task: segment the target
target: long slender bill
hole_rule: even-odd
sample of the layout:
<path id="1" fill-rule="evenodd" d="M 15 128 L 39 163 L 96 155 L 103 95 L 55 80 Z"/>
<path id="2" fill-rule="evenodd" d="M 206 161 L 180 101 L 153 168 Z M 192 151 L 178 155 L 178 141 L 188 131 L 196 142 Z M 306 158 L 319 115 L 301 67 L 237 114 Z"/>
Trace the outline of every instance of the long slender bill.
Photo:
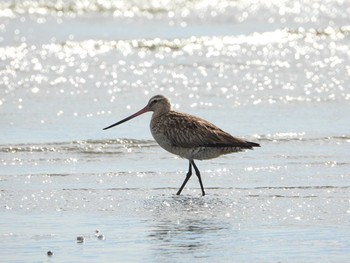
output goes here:
<path id="1" fill-rule="evenodd" d="M 146 107 L 137 112 L 130 116 L 120 121 L 105 128 L 102 130 L 106 130 L 113 127 L 125 122 L 142 114 L 149 111 L 148 107 L 146 105 Z"/>

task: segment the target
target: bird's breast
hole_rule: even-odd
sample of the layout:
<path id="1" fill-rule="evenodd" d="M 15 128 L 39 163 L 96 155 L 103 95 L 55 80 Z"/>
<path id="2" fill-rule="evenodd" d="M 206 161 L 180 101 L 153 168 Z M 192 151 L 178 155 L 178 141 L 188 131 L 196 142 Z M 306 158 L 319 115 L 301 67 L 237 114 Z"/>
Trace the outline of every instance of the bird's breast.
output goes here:
<path id="1" fill-rule="evenodd" d="M 153 137 L 158 144 L 164 149 L 174 154 L 175 154 L 179 155 L 171 141 L 164 129 L 166 129 L 165 125 L 164 125 L 161 123 L 156 122 L 152 121 L 151 124 L 150 129 Z"/>

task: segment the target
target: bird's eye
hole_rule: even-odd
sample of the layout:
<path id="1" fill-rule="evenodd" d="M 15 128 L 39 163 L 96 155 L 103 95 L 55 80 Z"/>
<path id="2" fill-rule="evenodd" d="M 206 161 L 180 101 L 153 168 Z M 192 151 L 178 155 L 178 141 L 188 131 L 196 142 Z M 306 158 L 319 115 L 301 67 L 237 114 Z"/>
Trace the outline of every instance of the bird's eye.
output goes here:
<path id="1" fill-rule="evenodd" d="M 152 105 L 158 102 L 158 100 L 153 100 L 151 103 Z"/>

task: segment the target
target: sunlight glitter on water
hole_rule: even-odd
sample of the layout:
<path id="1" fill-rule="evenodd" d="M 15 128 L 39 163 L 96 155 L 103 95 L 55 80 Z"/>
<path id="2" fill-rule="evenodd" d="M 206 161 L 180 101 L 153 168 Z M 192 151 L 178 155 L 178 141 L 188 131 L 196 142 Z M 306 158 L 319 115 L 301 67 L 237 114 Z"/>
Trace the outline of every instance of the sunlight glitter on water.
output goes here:
<path id="1" fill-rule="evenodd" d="M 261 49 L 249 41 L 249 37 L 239 44 L 239 38 L 212 38 L 212 43 L 206 39 L 196 38 L 172 42 L 167 41 L 150 43 L 139 39 L 138 43 L 125 41 L 95 42 L 91 40 L 79 43 L 68 42 L 63 45 L 47 45 L 40 49 L 35 47 L 28 48 L 22 45 L 15 50 L 11 48 L 3 48 L 4 59 L 10 63 L 3 75 L 2 83 L 6 85 L 5 94 L 14 86 L 21 83 L 30 89 L 33 94 L 39 93 L 48 82 L 52 85 L 59 87 L 68 82 L 71 88 L 66 91 L 60 87 L 59 92 L 74 95 L 84 94 L 88 91 L 82 87 L 94 83 L 111 87 L 109 94 L 115 97 L 115 93 L 125 90 L 127 86 L 140 87 L 143 82 L 139 79 L 144 76 L 148 76 L 150 84 L 148 90 L 154 90 L 159 79 L 163 78 L 163 84 L 178 85 L 185 85 L 188 89 L 199 84 L 199 76 L 207 84 L 209 79 L 215 78 L 208 88 L 208 92 L 213 91 L 219 86 L 228 99 L 232 99 L 234 93 L 237 98 L 233 105 L 268 103 L 303 101 L 311 102 L 316 101 L 344 99 L 348 100 L 350 95 L 346 91 L 343 80 L 339 79 L 341 75 L 346 73 L 349 69 L 342 66 L 341 54 L 349 54 L 349 48 L 343 45 L 336 46 L 339 55 L 334 55 L 334 50 L 329 57 L 325 54 L 323 46 L 309 48 L 305 51 L 300 51 L 298 43 L 303 36 L 298 34 L 296 39 L 288 39 L 286 46 L 282 45 L 282 51 L 270 53 L 275 48 L 274 44 L 265 44 Z M 173 69 L 164 68 L 161 61 L 175 58 L 179 56 L 199 56 L 204 53 L 208 54 L 215 59 L 220 60 L 224 57 L 239 56 L 251 56 L 251 60 L 248 60 L 239 66 L 243 76 L 239 90 L 236 85 L 229 86 L 225 83 L 233 67 L 227 63 L 215 62 L 215 68 L 207 68 L 194 63 L 193 67 L 198 69 L 198 74 L 188 75 L 186 68 L 180 67 Z M 124 60 L 118 60 L 124 62 L 118 68 L 122 74 L 115 74 L 117 67 L 108 68 L 102 64 L 96 68 L 101 56 L 117 51 L 121 54 L 136 57 L 126 64 Z M 291 78 L 287 83 L 284 79 L 285 70 L 291 67 L 305 71 L 305 80 Z M 42 72 L 20 80 L 12 81 L 15 71 L 25 71 L 30 68 Z M 310 65 L 314 70 L 300 68 L 301 63 L 305 66 L 310 57 L 315 55 L 320 56 L 320 47 L 323 51 L 324 57 L 317 62 Z M 140 50 L 146 52 L 149 63 L 134 64 Z M 279 58 L 295 52 L 295 49 L 302 53 L 296 53 L 296 60 L 289 63 L 281 62 Z M 277 85 L 282 87 L 283 94 L 277 90 L 275 95 L 264 96 L 262 92 Z M 118 81 L 118 79 L 126 79 L 122 76 L 131 73 L 134 77 L 133 81 Z M 94 68 L 102 73 L 86 76 L 89 68 Z M 261 42 L 261 39 L 274 39 L 269 36 L 254 34 L 260 37 L 255 40 Z M 53 64 L 56 58 L 63 62 L 59 69 Z M 329 67 L 333 67 L 337 64 L 337 72 L 324 71 Z M 250 90 L 253 85 L 254 94 L 250 95 L 242 93 L 246 90 Z M 238 50 L 231 54 L 232 46 L 241 46 Z M 73 75 L 63 78 L 62 74 L 72 71 Z M 270 33 L 278 39 L 280 31 Z M 317 43 L 319 37 L 315 35 L 312 43 Z M 253 68 L 258 69 L 257 73 L 251 74 Z M 169 53 L 168 48 L 171 50 L 180 49 L 177 51 Z M 270 64 L 266 64 L 266 58 L 269 58 Z M 261 73 L 267 68 L 269 73 Z M 36 54 L 40 54 L 40 59 L 36 58 Z M 282 33 L 288 35 L 288 30 Z M 170 93 L 175 89 L 169 88 Z M 2 100 L 2 107 L 6 101 Z M 115 99 L 109 99 L 112 103 Z M 214 76 L 218 73 L 219 78 Z M 235 74 L 239 73 L 234 69 Z M 115 89 L 117 83 L 119 87 Z M 210 101 L 206 106 L 210 106 Z M 159 58 L 158 54 L 162 54 Z"/>

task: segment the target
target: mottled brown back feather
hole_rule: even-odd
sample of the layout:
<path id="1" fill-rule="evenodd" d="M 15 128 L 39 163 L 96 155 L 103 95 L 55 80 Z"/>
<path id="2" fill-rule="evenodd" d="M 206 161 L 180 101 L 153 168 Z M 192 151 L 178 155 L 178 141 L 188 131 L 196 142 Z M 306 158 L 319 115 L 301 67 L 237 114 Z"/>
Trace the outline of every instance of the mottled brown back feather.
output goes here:
<path id="1" fill-rule="evenodd" d="M 225 132 L 213 124 L 203 119 L 190 115 L 173 111 L 169 111 L 153 120 L 155 122 L 161 122 L 165 125 L 163 129 L 161 129 L 164 134 L 174 146 L 186 148 L 199 147 L 238 147 L 244 149 L 251 149 L 260 145 L 250 142 L 234 137 L 226 132 Z"/>

